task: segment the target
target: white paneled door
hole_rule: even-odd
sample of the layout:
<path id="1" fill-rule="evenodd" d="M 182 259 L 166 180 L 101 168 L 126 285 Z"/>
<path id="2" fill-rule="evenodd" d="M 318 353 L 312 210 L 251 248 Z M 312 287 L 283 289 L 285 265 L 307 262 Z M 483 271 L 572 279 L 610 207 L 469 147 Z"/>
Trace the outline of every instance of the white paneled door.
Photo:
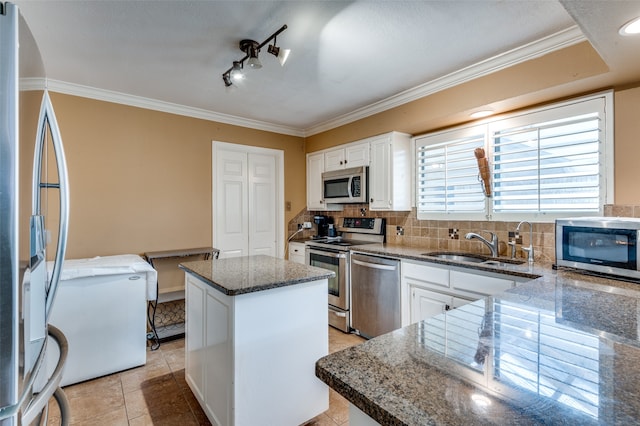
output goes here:
<path id="1" fill-rule="evenodd" d="M 282 257 L 284 216 L 283 205 L 284 190 L 283 175 L 283 151 L 218 142 L 213 142 L 213 199 L 213 246 L 220 250 L 220 258 L 261 254 Z"/>
<path id="2" fill-rule="evenodd" d="M 254 213 L 249 215 L 249 255 L 262 254 L 276 256 L 276 205 L 277 193 L 276 186 L 277 182 L 276 175 L 276 158 L 271 154 L 249 154 L 248 168 L 249 172 L 248 179 L 249 212 Z"/>

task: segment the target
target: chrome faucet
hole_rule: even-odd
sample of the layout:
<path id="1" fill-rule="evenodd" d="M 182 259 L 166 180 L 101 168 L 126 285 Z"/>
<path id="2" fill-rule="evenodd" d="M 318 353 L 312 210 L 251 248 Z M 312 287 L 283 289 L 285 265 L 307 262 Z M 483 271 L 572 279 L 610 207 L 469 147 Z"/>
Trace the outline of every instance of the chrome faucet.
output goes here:
<path id="1" fill-rule="evenodd" d="M 530 229 L 529 246 L 525 247 L 523 245 L 522 250 L 528 253 L 528 262 L 533 264 L 534 260 L 534 253 L 533 242 L 532 229 L 532 225 L 530 222 L 526 221 L 521 221 L 517 226 L 516 231 L 515 229 L 516 235 L 520 230 L 520 228 L 522 224 L 528 224 Z"/>
<path id="2" fill-rule="evenodd" d="M 498 257 L 499 245 L 498 236 L 494 233 L 489 231 L 485 231 L 490 233 L 491 237 L 491 241 L 488 240 L 476 233 L 470 232 L 465 235 L 465 239 L 470 240 L 474 238 L 478 239 L 486 245 L 490 249 L 492 257 Z"/>

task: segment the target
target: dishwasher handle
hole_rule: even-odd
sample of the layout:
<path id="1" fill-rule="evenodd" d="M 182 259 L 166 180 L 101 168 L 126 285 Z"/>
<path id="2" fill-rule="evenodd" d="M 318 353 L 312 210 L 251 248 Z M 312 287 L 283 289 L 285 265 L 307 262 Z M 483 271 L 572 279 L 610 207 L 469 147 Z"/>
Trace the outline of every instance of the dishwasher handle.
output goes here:
<path id="1" fill-rule="evenodd" d="M 398 267 L 394 265 L 386 265 L 367 262 L 361 261 L 356 259 L 352 259 L 353 263 L 358 265 L 375 269 L 384 270 L 395 271 Z"/>

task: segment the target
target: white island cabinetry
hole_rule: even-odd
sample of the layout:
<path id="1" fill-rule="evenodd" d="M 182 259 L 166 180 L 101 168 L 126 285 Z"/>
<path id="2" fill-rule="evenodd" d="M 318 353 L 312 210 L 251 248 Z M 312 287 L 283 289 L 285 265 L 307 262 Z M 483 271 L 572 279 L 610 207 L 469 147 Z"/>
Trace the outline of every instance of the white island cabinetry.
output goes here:
<path id="1" fill-rule="evenodd" d="M 328 409 L 328 387 L 314 375 L 315 361 L 328 354 L 328 329 L 326 321 L 327 287 L 327 271 L 266 256 L 253 256 L 204 262 L 191 262 L 180 265 L 186 272 L 186 380 L 213 425 L 221 425 L 302 424 Z M 226 276 L 236 287 L 225 284 Z M 256 283 L 256 289 L 250 289 L 250 282 Z"/>

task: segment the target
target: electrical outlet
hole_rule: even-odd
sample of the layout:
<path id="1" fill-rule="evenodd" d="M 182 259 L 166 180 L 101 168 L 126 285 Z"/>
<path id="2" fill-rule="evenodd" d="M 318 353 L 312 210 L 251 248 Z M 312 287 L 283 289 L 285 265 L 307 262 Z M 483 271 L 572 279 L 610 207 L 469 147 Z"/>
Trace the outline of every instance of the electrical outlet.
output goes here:
<path id="1" fill-rule="evenodd" d="M 302 226 L 304 230 L 305 229 L 311 229 L 312 227 L 312 226 L 311 222 L 304 222 Z"/>

